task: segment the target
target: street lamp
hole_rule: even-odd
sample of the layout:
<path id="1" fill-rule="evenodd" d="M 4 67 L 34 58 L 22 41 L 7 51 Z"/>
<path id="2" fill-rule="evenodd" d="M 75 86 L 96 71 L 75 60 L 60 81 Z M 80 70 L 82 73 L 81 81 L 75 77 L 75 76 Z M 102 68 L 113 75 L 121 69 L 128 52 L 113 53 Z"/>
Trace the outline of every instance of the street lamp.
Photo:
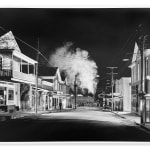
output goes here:
<path id="1" fill-rule="evenodd" d="M 127 58 L 121 60 L 125 62 L 126 62 L 130 60 L 131 59 L 125 59 Z"/>

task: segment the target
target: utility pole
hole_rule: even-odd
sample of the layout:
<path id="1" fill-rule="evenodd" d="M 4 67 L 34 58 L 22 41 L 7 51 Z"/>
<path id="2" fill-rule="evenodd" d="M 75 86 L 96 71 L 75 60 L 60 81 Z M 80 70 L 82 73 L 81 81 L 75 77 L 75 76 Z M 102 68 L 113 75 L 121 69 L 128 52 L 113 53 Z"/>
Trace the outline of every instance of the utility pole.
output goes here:
<path id="1" fill-rule="evenodd" d="M 75 76 L 74 87 L 74 91 L 75 103 L 75 110 L 76 108 L 76 103 L 77 91 L 77 76 L 79 75 L 78 72 Z"/>
<path id="2" fill-rule="evenodd" d="M 140 109 L 141 113 L 141 124 L 145 124 L 145 123 L 146 119 L 145 121 L 146 116 L 145 111 L 146 107 L 145 109 L 146 105 L 145 107 L 146 103 L 146 101 L 144 97 L 144 72 L 145 70 L 143 64 L 144 66 L 144 57 L 143 52 L 144 54 L 144 48 L 145 36 L 143 34 L 142 25 L 139 25 L 138 30 L 137 30 L 139 34 L 138 40 L 139 44 L 139 48 L 141 56 L 141 84 L 140 82 L 141 86 L 140 91 L 139 97 L 140 95 L 140 105 L 141 111 Z"/>
<path id="3" fill-rule="evenodd" d="M 38 68 L 39 56 L 40 52 L 39 51 L 39 37 L 38 39 L 38 49 L 36 58 L 37 62 L 36 67 L 36 94 L 35 105 L 35 109 L 36 115 L 38 113 L 38 109 L 37 111 L 38 107 Z"/>
<path id="4" fill-rule="evenodd" d="M 116 74 L 118 73 L 114 73 L 113 70 L 114 69 L 119 68 L 117 67 L 106 67 L 110 69 L 111 69 L 111 73 L 106 73 L 111 75 L 111 81 L 112 95 L 112 112 L 114 109 L 114 98 L 113 93 L 114 93 L 113 89 L 114 85 L 114 74 Z"/>
<path id="5" fill-rule="evenodd" d="M 76 83 L 77 73 L 75 76 L 74 87 L 74 91 L 75 103 L 75 110 L 76 108 L 76 95 L 77 95 L 76 90 L 77 84 Z"/>

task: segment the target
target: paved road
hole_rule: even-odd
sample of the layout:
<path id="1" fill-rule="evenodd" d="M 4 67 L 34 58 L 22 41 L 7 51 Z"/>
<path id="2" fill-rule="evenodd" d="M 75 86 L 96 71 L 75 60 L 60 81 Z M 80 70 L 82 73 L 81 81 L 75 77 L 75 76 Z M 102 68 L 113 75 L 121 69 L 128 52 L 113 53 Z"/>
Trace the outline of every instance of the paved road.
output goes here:
<path id="1" fill-rule="evenodd" d="M 121 118 L 110 112 L 105 112 L 101 111 L 97 108 L 78 108 L 77 110 L 68 112 L 53 113 L 45 114 L 38 116 L 33 116 L 2 122 L 0 124 L 0 141 L 150 141 L 150 132 L 143 129 L 131 122 Z"/>

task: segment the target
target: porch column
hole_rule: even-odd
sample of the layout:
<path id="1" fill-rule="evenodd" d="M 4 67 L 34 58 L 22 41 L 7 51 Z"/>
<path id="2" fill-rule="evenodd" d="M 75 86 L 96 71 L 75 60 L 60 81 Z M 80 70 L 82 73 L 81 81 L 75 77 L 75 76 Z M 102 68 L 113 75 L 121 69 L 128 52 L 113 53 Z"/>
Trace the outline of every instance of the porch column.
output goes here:
<path id="1" fill-rule="evenodd" d="M 32 110 L 32 85 L 30 83 L 29 88 L 29 105 Z"/>
<path id="2" fill-rule="evenodd" d="M 19 72 L 22 72 L 22 58 L 21 61 L 21 71 Z"/>
<path id="3" fill-rule="evenodd" d="M 33 73 L 35 76 L 35 63 L 33 66 Z"/>
<path id="4" fill-rule="evenodd" d="M 28 64 L 28 75 L 29 73 L 29 62 L 27 62 Z"/>

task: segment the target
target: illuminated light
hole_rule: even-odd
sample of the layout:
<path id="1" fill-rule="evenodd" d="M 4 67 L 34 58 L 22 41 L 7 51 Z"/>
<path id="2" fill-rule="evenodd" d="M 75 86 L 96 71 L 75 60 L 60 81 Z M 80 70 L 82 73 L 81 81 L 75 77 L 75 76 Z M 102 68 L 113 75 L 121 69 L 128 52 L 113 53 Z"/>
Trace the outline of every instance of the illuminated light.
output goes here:
<path id="1" fill-rule="evenodd" d="M 124 59 L 121 61 L 129 61 L 129 59 Z"/>

